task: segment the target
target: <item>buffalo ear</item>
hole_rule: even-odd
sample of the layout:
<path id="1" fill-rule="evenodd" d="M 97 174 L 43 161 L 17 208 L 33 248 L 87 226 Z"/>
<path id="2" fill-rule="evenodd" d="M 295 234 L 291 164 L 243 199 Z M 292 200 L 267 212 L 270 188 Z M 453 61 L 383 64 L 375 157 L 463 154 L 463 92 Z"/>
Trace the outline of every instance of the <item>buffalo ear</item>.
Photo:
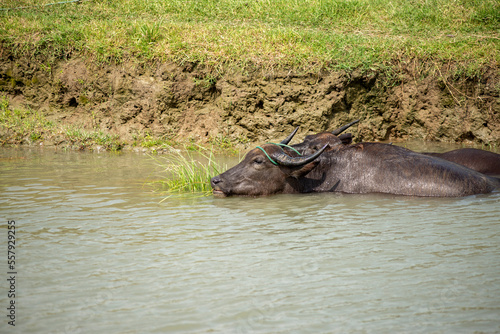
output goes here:
<path id="1" fill-rule="evenodd" d="M 344 133 L 346 134 L 342 134 L 339 136 L 337 137 L 343 142 L 341 143 L 347 145 L 352 143 L 352 134 L 350 133 Z"/>
<path id="2" fill-rule="evenodd" d="M 284 171 L 287 176 L 290 176 L 295 178 L 299 178 L 306 175 L 313 169 L 318 165 L 319 161 L 316 160 L 309 163 L 299 167 L 289 169 L 288 167 L 286 171 Z"/>

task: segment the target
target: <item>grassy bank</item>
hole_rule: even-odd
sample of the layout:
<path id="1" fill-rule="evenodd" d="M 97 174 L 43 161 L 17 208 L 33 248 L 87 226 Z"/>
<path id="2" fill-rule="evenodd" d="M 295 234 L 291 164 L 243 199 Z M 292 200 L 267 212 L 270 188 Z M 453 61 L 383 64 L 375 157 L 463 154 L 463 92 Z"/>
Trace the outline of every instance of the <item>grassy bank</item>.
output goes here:
<path id="1" fill-rule="evenodd" d="M 153 183 L 160 186 L 161 191 L 169 196 L 185 193 L 196 193 L 203 197 L 211 194 L 210 179 L 228 169 L 226 164 L 221 163 L 215 158 L 215 154 L 225 154 L 237 152 L 233 146 L 229 146 L 225 143 L 215 141 L 204 146 L 194 143 L 177 142 L 163 138 L 158 138 L 148 135 L 135 138 L 133 142 L 125 142 L 117 135 L 110 135 L 98 130 L 88 130 L 72 125 L 64 126 L 48 120 L 42 113 L 28 109 L 12 108 L 5 97 L 0 97 L 0 146 L 21 144 L 51 146 L 55 146 L 65 149 L 108 151 L 137 150 L 141 152 L 163 153 L 159 156 L 155 154 L 151 156 L 163 170 L 164 178 Z"/>
<path id="2" fill-rule="evenodd" d="M 461 63 L 464 71 L 474 71 L 486 64 L 497 63 L 500 59 L 500 3 L 495 0 L 349 0 L 260 0 L 256 1 L 230 0 L 170 0 L 120 0 L 114 1 L 98 0 L 47 6 L 53 0 L 7 0 L 2 2 L 0 14 L 0 42 L 15 53 L 32 56 L 65 57 L 77 53 L 98 61 L 120 61 L 132 58 L 151 60 L 183 62 L 199 62 L 218 70 L 230 65 L 240 68 L 251 65 L 267 68 L 286 67 L 311 69 L 328 68 L 381 68 L 406 59 L 417 58 L 428 61 Z"/>
<path id="3" fill-rule="evenodd" d="M 55 123 L 47 119 L 41 112 L 24 108 L 13 108 L 10 106 L 7 98 L 0 96 L 0 145 L 11 144 L 11 145 L 22 144 L 39 144 L 51 146 L 54 145 L 76 149 L 99 149 L 115 151 L 120 150 L 125 146 L 125 142 L 120 141 L 119 136 L 107 134 L 97 130 L 88 130 L 72 125 L 63 125 Z"/>
<path id="4" fill-rule="evenodd" d="M 166 136 L 159 137 L 148 134 L 134 136 L 132 140 L 124 140 L 118 135 L 108 133 L 98 129 L 90 129 L 74 124 L 65 124 L 49 120 L 42 112 L 22 107 L 12 107 L 6 97 L 0 95 L 0 145 L 31 145 L 56 146 L 64 148 L 82 150 L 115 151 L 130 150 L 154 153 L 171 153 L 173 148 L 180 147 L 187 151 L 199 151 L 205 149 L 193 141 L 175 140 Z M 206 142 L 206 146 L 211 148 L 211 153 L 237 154 L 238 150 L 227 138 L 219 137 Z"/>

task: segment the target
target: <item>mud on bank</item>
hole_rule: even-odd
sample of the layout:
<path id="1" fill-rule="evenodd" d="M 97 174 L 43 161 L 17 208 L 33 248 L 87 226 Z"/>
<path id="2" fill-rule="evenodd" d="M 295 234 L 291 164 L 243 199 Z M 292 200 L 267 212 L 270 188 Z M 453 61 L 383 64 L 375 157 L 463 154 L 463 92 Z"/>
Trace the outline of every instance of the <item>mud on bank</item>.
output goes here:
<path id="1" fill-rule="evenodd" d="M 474 75 L 462 74 L 457 65 L 428 63 L 415 60 L 402 61 L 391 68 L 374 71 L 348 71 L 309 73 L 299 73 L 292 70 L 226 70 L 222 73 L 191 63 L 186 64 L 125 62 L 118 65 L 86 62 L 83 58 L 74 58 L 39 61 L 17 59 L 6 50 L 0 50 L 0 94 L 7 97 L 13 106 L 23 106 L 40 111 L 55 123 L 72 124 L 117 135 L 124 141 L 131 141 L 141 135 L 178 140 L 190 139 L 199 142 L 220 140 L 238 143 L 260 142 L 281 138 L 300 125 L 299 139 L 307 134 L 331 129 L 357 118 L 362 119 L 358 126 L 351 129 L 357 141 L 421 139 L 431 141 L 466 142 L 496 146 L 500 146 L 500 74 L 496 64 L 483 68 Z M 5 130 L 0 133 L 5 137 Z"/>

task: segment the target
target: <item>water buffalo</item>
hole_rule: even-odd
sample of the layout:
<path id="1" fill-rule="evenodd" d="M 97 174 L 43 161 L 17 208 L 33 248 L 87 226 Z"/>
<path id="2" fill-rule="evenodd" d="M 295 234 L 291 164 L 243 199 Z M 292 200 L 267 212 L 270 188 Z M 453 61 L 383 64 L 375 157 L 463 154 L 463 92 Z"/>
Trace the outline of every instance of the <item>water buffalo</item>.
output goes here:
<path id="1" fill-rule="evenodd" d="M 241 179 L 237 188 L 228 187 L 228 181 L 224 185 L 225 188 L 231 188 L 230 192 L 222 190 L 223 180 L 220 175 L 212 178 L 211 183 L 215 195 L 223 196 L 234 195 L 268 195 L 282 192 L 287 193 L 292 192 L 284 183 L 284 177 L 292 177 L 297 179 L 301 176 L 306 174 L 319 163 L 319 161 L 311 162 L 313 159 L 306 160 L 288 156 L 279 146 L 284 147 L 292 140 L 299 128 L 298 126 L 291 134 L 277 145 L 265 145 L 261 148 L 253 150 L 247 154 L 244 160 L 240 164 L 244 164 L 249 166 L 244 175 L 239 175 L 240 170 L 233 168 L 222 174 L 225 180 L 236 179 Z M 307 136 L 303 143 L 292 145 L 292 154 L 296 153 L 316 158 L 325 150 L 340 144 L 352 142 L 352 134 L 344 134 L 342 138 L 337 136 L 351 126 L 360 121 L 356 120 L 331 132 Z M 271 186 L 266 188 L 266 183 L 260 183 L 260 178 L 251 176 L 252 175 L 258 175 L 271 161 L 280 167 L 268 169 L 274 172 L 274 178 L 280 179 L 280 184 L 275 188 Z M 316 144 L 323 141 L 326 142 L 320 147 L 311 152 L 311 147 L 316 147 Z M 290 166 L 290 160 L 295 160 L 295 166 Z"/>
<path id="2" fill-rule="evenodd" d="M 307 192 L 308 191 L 296 191 L 297 181 L 302 180 L 303 176 L 310 172 L 320 161 L 316 159 L 326 148 L 326 145 L 314 154 L 307 156 L 291 156 L 284 151 L 280 146 L 272 144 L 265 144 L 248 152 L 244 159 L 239 164 L 223 173 L 211 179 L 211 185 L 213 189 L 213 194 L 221 196 L 240 195 L 258 196 L 263 195 L 270 195 L 280 193 L 284 193 Z"/>
<path id="3" fill-rule="evenodd" d="M 425 152 L 424 154 L 451 161 L 488 175 L 500 176 L 500 155 L 489 151 L 471 148 L 464 148 L 442 153 L 435 153 Z"/>
<path id="4" fill-rule="evenodd" d="M 303 142 L 298 144 L 290 145 L 297 150 L 302 154 L 309 155 L 323 147 L 324 145 L 328 145 L 326 149 L 328 151 L 334 148 L 338 145 L 347 145 L 352 143 L 352 133 L 340 134 L 344 131 L 353 125 L 359 122 L 359 119 L 358 119 L 330 132 L 325 132 L 313 135 L 306 136 Z M 281 142 L 281 144 L 288 144 L 294 136 L 298 129 L 298 126 L 288 137 Z"/>
<path id="5" fill-rule="evenodd" d="M 271 144 L 267 144 L 251 150 L 239 164 L 219 175 L 212 178 L 211 183 L 214 195 L 220 196 L 243 195 L 255 196 L 285 193 L 333 192 L 356 193 L 382 193 L 415 196 L 457 197 L 490 192 L 500 185 L 500 181 L 452 162 L 417 153 L 401 147 L 378 143 L 362 143 L 353 145 L 339 145 L 332 150 L 325 153 L 326 145 L 312 155 L 300 156 L 292 150 Z"/>
<path id="6" fill-rule="evenodd" d="M 424 152 L 423 154 L 436 157 L 462 165 L 484 174 L 492 176 L 500 176 L 500 154 L 473 148 L 464 148 L 442 153 L 438 153 Z M 336 136 L 346 129 L 359 121 L 359 119 L 331 132 L 325 132 L 313 135 L 306 136 L 303 143 L 291 145 L 303 154 L 310 154 L 328 143 L 327 151 L 337 149 L 341 144 L 346 145 L 352 143 L 352 136 L 349 134 Z M 298 127 L 291 135 L 286 138 L 283 142 L 289 143 L 298 129 Z M 341 138 L 345 135 L 349 138 Z"/>

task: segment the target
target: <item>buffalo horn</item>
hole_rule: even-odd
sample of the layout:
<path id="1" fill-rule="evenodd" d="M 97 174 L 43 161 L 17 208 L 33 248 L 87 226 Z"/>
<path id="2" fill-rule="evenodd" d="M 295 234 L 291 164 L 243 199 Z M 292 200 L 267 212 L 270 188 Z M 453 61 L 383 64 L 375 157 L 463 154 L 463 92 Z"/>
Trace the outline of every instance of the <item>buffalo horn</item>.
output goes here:
<path id="1" fill-rule="evenodd" d="M 333 136 L 334 135 L 338 135 L 353 125 L 359 122 L 359 119 L 356 120 L 341 127 L 332 131 Z"/>
<path id="2" fill-rule="evenodd" d="M 292 157 L 281 151 L 271 154 L 272 159 L 274 159 L 279 165 L 291 167 L 304 165 L 316 159 L 326 148 L 329 144 L 325 144 L 320 150 L 309 156 Z"/>
<path id="3" fill-rule="evenodd" d="M 299 127 L 296 127 L 294 131 L 286 138 L 279 143 L 282 144 L 287 145 L 289 143 L 296 133 L 298 131 Z"/>

